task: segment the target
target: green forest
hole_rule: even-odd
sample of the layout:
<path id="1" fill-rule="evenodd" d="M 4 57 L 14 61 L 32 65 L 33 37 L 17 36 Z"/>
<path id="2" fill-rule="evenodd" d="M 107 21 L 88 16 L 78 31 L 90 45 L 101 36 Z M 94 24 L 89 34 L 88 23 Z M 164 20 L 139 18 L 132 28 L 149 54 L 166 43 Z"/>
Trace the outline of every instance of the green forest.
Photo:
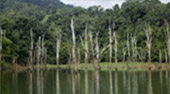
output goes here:
<path id="1" fill-rule="evenodd" d="M 117 42 L 113 41 L 113 57 L 115 56 L 115 52 L 114 47 L 116 42 L 117 44 L 117 62 L 122 62 L 122 60 L 127 61 L 129 56 L 133 59 L 134 48 L 137 53 L 135 59 L 139 62 L 144 61 L 142 62 L 147 62 L 148 58 L 146 31 L 148 30 L 152 32 L 151 61 L 154 62 L 167 62 L 168 58 L 168 54 L 170 55 L 170 51 L 168 52 L 168 37 L 170 37 L 166 32 L 169 31 L 170 13 L 170 3 L 164 4 L 157 0 L 127 0 L 120 6 L 116 5 L 111 9 L 104 9 L 100 6 L 92 6 L 86 9 L 79 7 L 75 7 L 71 5 L 66 5 L 58 0 L 0 0 L 0 21 L 1 33 L 2 50 L 1 53 L 2 66 L 8 64 L 13 64 L 14 62 L 19 65 L 24 66 L 28 65 L 29 60 L 30 50 L 32 50 L 33 58 L 33 63 L 36 64 L 37 60 L 37 54 L 42 54 L 38 50 L 45 48 L 46 55 L 45 59 L 48 64 L 56 64 L 56 44 L 59 34 L 61 38 L 60 53 L 59 51 L 60 56 L 59 60 L 60 64 L 67 64 L 70 58 L 72 53 L 72 48 L 73 44 L 72 37 L 72 29 L 70 25 L 74 23 L 74 27 L 76 39 L 76 46 L 80 53 L 76 56 L 80 58 L 80 63 L 84 63 L 84 59 L 85 55 L 84 48 L 82 44 L 85 37 L 86 30 L 87 31 L 94 35 L 92 37 L 98 36 L 98 47 L 101 52 L 103 47 L 104 49 L 109 43 L 109 30 L 116 33 Z M 100 62 L 109 62 L 109 53 L 110 51 L 108 47 L 103 53 L 103 56 Z M 89 33 L 87 38 L 89 46 L 89 58 L 88 62 L 91 62 L 93 54 L 91 48 L 90 36 Z M 39 41 L 43 41 L 43 47 L 38 47 L 41 45 Z M 127 40 L 129 40 L 129 49 L 127 46 Z M 136 46 L 133 48 L 134 40 Z M 112 58 L 112 61 L 115 62 L 115 58 Z M 33 43 L 33 48 L 31 47 L 31 43 Z M 31 37 L 30 32 L 32 32 L 32 39 Z M 135 40 L 132 39 L 135 38 Z"/>

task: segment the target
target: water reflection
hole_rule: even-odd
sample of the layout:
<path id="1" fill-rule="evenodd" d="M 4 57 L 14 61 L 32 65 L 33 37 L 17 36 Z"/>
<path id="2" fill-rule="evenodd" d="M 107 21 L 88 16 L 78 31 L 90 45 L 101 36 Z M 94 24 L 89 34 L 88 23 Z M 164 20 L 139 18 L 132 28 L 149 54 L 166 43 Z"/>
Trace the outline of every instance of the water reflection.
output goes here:
<path id="1" fill-rule="evenodd" d="M 113 80 L 112 75 L 112 70 L 109 70 L 109 78 L 110 82 L 109 80 L 110 88 L 110 94 L 113 94 L 113 83 L 112 78 Z"/>
<path id="2" fill-rule="evenodd" d="M 94 76 L 95 86 L 95 94 L 100 94 L 100 71 L 99 70 L 95 70 L 94 72 Z"/>
<path id="3" fill-rule="evenodd" d="M 31 71 L 29 71 L 29 94 L 33 94 L 33 75 Z"/>
<path id="4" fill-rule="evenodd" d="M 59 73 L 59 69 L 57 69 L 56 72 L 56 94 L 60 94 L 60 82 Z"/>
<path id="5" fill-rule="evenodd" d="M 148 73 L 148 94 L 153 94 L 152 85 L 152 72 L 150 70 Z"/>
<path id="6" fill-rule="evenodd" d="M 115 71 L 115 94 L 118 94 L 118 82 L 117 71 Z"/>
<path id="7" fill-rule="evenodd" d="M 1 87 L 2 89 L 1 84 L 1 78 L 2 80 L 1 75 L 1 70 L 0 72 L 0 94 L 2 93 L 1 90 L 2 92 Z"/>
<path id="8" fill-rule="evenodd" d="M 37 70 L 22 72 L 4 72 L 0 73 L 0 90 L 1 90 L 0 94 L 156 94 L 170 94 L 170 72 L 168 71 L 148 71 L 142 72 L 124 71 L 120 72 L 112 71 L 92 71 L 85 70 L 78 72 L 74 72 L 72 69 L 71 71 L 58 69 L 46 70 L 48 71 L 41 69 L 35 69 Z"/>
<path id="9" fill-rule="evenodd" d="M 88 70 L 86 69 L 84 70 L 85 76 L 85 94 L 89 94 L 88 91 L 88 86 L 89 88 L 88 83 Z"/>

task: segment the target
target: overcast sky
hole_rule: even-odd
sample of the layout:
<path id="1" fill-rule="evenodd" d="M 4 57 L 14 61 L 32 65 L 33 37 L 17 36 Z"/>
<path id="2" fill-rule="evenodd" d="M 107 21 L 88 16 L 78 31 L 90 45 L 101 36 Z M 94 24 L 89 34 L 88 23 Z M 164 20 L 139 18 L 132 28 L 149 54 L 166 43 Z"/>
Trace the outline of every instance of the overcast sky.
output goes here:
<path id="1" fill-rule="evenodd" d="M 86 8 L 90 7 L 88 6 L 99 5 L 106 9 L 107 8 L 111 8 L 116 4 L 120 5 L 126 0 L 59 0 L 66 4 L 70 4 L 76 6 L 80 6 Z M 164 3 L 170 2 L 170 0 L 160 0 Z"/>

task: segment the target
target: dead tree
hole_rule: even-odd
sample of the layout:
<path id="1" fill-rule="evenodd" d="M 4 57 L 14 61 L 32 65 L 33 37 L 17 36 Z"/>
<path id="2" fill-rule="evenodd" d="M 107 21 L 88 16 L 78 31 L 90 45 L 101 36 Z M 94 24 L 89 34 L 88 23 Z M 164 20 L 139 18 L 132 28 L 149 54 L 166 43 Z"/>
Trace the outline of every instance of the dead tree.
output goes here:
<path id="1" fill-rule="evenodd" d="M 29 65 L 33 66 L 33 52 L 34 46 L 33 33 L 32 28 L 30 31 L 31 42 L 30 49 L 30 53 L 29 58 L 30 60 Z"/>
<path id="2" fill-rule="evenodd" d="M 99 50 L 98 36 L 98 33 L 96 33 L 96 37 L 94 41 L 93 39 L 93 35 L 92 32 L 89 32 L 90 39 L 91 45 L 92 55 L 93 61 L 93 65 L 96 70 L 99 70 L 101 68 L 99 63 L 100 63 L 101 60 L 103 56 L 103 53 L 107 50 L 105 49 L 109 48 L 109 45 L 105 47 L 101 50 Z"/>
<path id="3" fill-rule="evenodd" d="M 167 50 L 165 50 L 165 63 L 169 63 L 168 62 Z"/>
<path id="4" fill-rule="evenodd" d="M 41 37 L 39 37 L 37 44 L 37 64 L 39 68 L 41 54 Z"/>
<path id="5" fill-rule="evenodd" d="M 168 54 L 168 58 L 170 64 L 170 33 L 168 25 L 170 24 L 167 24 L 167 35 L 166 33 L 167 37 L 167 44 Z"/>
<path id="6" fill-rule="evenodd" d="M 41 49 L 41 66 L 45 65 L 45 59 L 44 61 L 45 57 L 45 50 L 44 41 L 45 35 L 42 36 Z"/>
<path id="7" fill-rule="evenodd" d="M 111 27 L 109 25 L 109 39 L 110 45 L 109 43 L 110 49 L 110 53 L 109 54 L 110 58 L 109 63 L 110 61 L 110 68 L 112 68 L 112 47 L 113 39 Z"/>
<path id="8" fill-rule="evenodd" d="M 159 51 L 159 57 L 160 65 L 162 62 L 162 54 L 160 49 Z"/>
<path id="9" fill-rule="evenodd" d="M 135 34 L 133 37 L 131 35 L 131 42 L 132 52 L 133 62 L 136 62 L 137 58 L 137 42 Z"/>
<path id="10" fill-rule="evenodd" d="M 117 62 L 118 62 L 117 58 L 117 54 L 118 50 L 117 47 L 117 43 L 116 32 L 112 33 L 114 34 L 113 37 L 114 35 L 115 45 L 114 43 L 115 48 L 114 46 L 115 50 L 115 67 L 117 70 Z"/>
<path id="11" fill-rule="evenodd" d="M 0 28 L 0 72 L 1 70 L 2 58 L 2 43 L 3 35 L 3 31 L 1 27 Z"/>
<path id="12" fill-rule="evenodd" d="M 130 48 L 129 39 L 129 33 L 127 33 L 127 43 L 128 55 L 128 62 L 130 62 L 131 61 L 130 56 L 131 56 L 130 52 Z"/>
<path id="13" fill-rule="evenodd" d="M 57 67 L 59 67 L 59 55 L 60 51 L 61 39 L 61 34 L 60 33 L 58 34 L 57 32 L 56 45 L 56 59 Z"/>
<path id="14" fill-rule="evenodd" d="M 71 25 L 70 25 L 72 33 L 72 40 L 73 44 L 72 51 L 73 61 L 75 65 L 75 70 L 78 70 L 77 60 L 76 53 L 76 39 L 75 35 L 74 24 L 73 19 L 71 19 Z"/>
<path id="15" fill-rule="evenodd" d="M 143 48 L 141 48 L 138 54 L 136 55 L 138 55 L 140 60 L 141 60 L 142 63 L 144 63 L 145 57 L 144 51 L 141 49 Z"/>
<path id="16" fill-rule="evenodd" d="M 126 55 L 126 51 L 124 47 L 123 47 L 122 51 L 123 53 L 123 57 L 122 62 L 125 63 Z"/>
<path id="17" fill-rule="evenodd" d="M 45 68 L 47 68 L 47 61 L 46 63 L 47 59 L 47 48 L 44 48 L 44 60 Z"/>
<path id="18" fill-rule="evenodd" d="M 78 47 L 77 51 L 78 57 L 78 69 L 80 69 L 81 57 L 80 53 L 80 49 Z"/>
<path id="19" fill-rule="evenodd" d="M 146 43 L 148 54 L 148 63 L 151 63 L 151 52 L 152 38 L 152 30 L 150 26 L 148 24 L 144 30 L 146 34 L 146 40 L 147 38 Z"/>
<path id="20" fill-rule="evenodd" d="M 88 65 L 89 54 L 88 41 L 88 34 L 87 25 L 86 23 L 85 35 L 84 42 L 81 36 L 80 37 L 81 43 L 83 47 L 85 56 L 85 61 L 84 59 L 86 69 L 88 67 L 87 63 Z"/>

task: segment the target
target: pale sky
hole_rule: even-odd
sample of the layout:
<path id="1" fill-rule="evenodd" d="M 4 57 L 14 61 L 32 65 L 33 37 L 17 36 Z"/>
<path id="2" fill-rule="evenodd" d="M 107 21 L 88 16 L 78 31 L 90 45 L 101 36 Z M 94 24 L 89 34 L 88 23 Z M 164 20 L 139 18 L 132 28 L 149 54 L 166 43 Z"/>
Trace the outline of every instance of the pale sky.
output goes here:
<path id="1" fill-rule="evenodd" d="M 84 8 L 88 8 L 90 6 L 99 5 L 106 9 L 107 8 L 111 8 L 116 4 L 120 5 L 119 6 L 126 0 L 59 0 L 66 4 L 70 4 L 76 6 L 80 6 Z M 159 0 L 163 3 L 167 3 L 170 2 L 170 0 Z"/>

